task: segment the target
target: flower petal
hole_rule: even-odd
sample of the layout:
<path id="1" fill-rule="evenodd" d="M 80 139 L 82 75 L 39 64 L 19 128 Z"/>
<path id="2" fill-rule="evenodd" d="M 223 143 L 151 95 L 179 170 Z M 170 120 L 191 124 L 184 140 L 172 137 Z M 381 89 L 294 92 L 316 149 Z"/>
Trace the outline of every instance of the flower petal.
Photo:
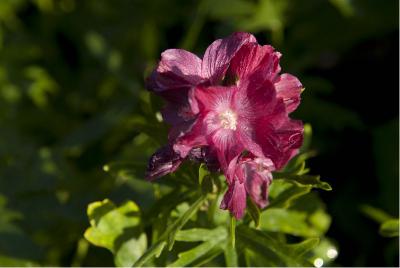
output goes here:
<path id="1" fill-rule="evenodd" d="M 209 146 L 205 146 L 201 147 L 193 148 L 190 152 L 188 157 L 190 160 L 206 164 L 208 170 L 212 172 L 216 172 L 220 170 L 220 166 L 218 160 L 215 150 Z"/>
<path id="2" fill-rule="evenodd" d="M 203 132 L 207 139 L 207 143 L 215 149 L 222 170 L 226 170 L 231 160 L 242 152 L 243 148 L 242 144 L 237 142 L 237 135 L 235 130 L 236 126 L 236 122 L 232 122 L 232 128 L 225 128 L 221 126 L 221 114 L 232 112 L 232 117 L 236 117 L 231 110 L 234 96 L 237 92 L 237 87 L 225 87 L 217 86 L 215 87 L 199 87 L 195 88 L 190 102 L 192 106 L 192 110 L 200 112 L 203 117 Z M 237 119 L 233 118 L 231 119 L 235 121 Z"/>
<path id="3" fill-rule="evenodd" d="M 161 60 L 158 66 L 148 80 L 147 85 L 149 89 L 155 92 L 162 92 L 170 89 L 183 88 L 189 88 L 197 84 L 201 81 L 201 59 L 192 53 L 181 49 L 168 49 L 161 54 Z"/>
<path id="4" fill-rule="evenodd" d="M 289 74 L 281 74 L 276 81 L 274 85 L 276 89 L 277 93 L 277 97 L 282 98 L 286 106 L 288 113 L 292 112 L 297 108 L 300 103 L 300 97 L 301 91 L 303 87 L 301 83 L 296 77 Z"/>
<path id="5" fill-rule="evenodd" d="M 268 45 L 261 46 L 256 43 L 249 43 L 242 46 L 232 59 L 227 75 L 238 78 L 238 85 L 251 81 L 253 84 L 257 84 L 262 83 L 267 79 L 273 81 L 278 73 L 280 72 L 279 60 L 281 56 L 280 52 L 275 52 L 273 47 Z"/>
<path id="6" fill-rule="evenodd" d="M 171 146 L 168 145 L 161 148 L 152 155 L 149 161 L 146 173 L 146 179 L 153 180 L 175 171 L 179 167 L 183 160 L 179 155 L 173 151 Z"/>
<path id="7" fill-rule="evenodd" d="M 205 137 L 203 133 L 203 124 L 202 120 L 204 119 L 200 115 L 191 125 L 187 130 L 183 131 L 178 138 L 177 136 L 173 146 L 174 151 L 178 153 L 184 159 L 194 147 L 198 147 L 208 145 Z"/>
<path id="8" fill-rule="evenodd" d="M 272 177 L 271 170 L 273 170 L 273 164 L 271 160 L 267 159 L 256 158 L 255 160 L 247 161 L 243 164 L 244 168 L 244 172 L 246 176 L 245 182 L 246 190 L 249 195 L 252 199 L 260 208 L 264 208 L 268 203 L 268 187 L 272 181 Z"/>
<path id="9" fill-rule="evenodd" d="M 220 208 L 225 210 L 227 209 L 234 215 L 236 219 L 241 219 L 244 215 L 245 210 L 246 206 L 246 194 L 245 185 L 236 179 L 229 187 L 227 192 L 225 194 L 220 206 Z"/>
<path id="10" fill-rule="evenodd" d="M 303 139 L 303 132 L 304 130 L 302 122 L 297 120 L 293 120 L 288 117 L 285 111 L 285 106 L 282 100 L 281 100 L 280 104 L 276 106 L 274 114 L 258 119 L 258 122 L 256 123 L 265 127 L 255 129 L 255 142 L 261 146 L 263 152 L 263 156 L 272 160 L 276 168 L 280 169 L 296 154 L 302 143 Z"/>
<path id="11" fill-rule="evenodd" d="M 232 58 L 242 45 L 247 43 L 256 42 L 256 40 L 254 36 L 248 33 L 237 32 L 228 37 L 223 39 L 219 39 L 213 42 L 207 49 L 204 55 L 202 64 L 201 71 L 203 78 L 209 79 L 211 85 L 218 85 L 223 78 L 227 69 Z"/>

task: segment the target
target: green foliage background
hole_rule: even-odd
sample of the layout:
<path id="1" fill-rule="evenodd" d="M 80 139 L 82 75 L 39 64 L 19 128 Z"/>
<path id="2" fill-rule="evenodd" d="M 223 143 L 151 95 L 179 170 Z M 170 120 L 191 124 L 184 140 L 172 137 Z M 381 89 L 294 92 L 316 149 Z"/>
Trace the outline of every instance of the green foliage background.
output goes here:
<path id="1" fill-rule="evenodd" d="M 333 186 L 333 191 L 326 193 L 315 191 L 294 203 L 292 209 L 271 208 L 262 213 L 260 220 L 261 229 L 272 234 L 274 241 L 282 234 L 291 242 L 300 242 L 299 238 L 321 237 L 339 249 L 339 255 L 334 264 L 350 266 L 381 265 L 398 266 L 398 239 L 380 236 L 393 233 L 393 218 L 398 218 L 398 35 L 398 2 L 367 0 L 190 0 L 150 1 L 128 0 L 0 0 L 0 265 L 103 266 L 123 263 L 126 252 L 137 254 L 153 242 L 140 235 L 143 231 L 149 233 L 157 222 L 152 215 L 155 202 L 177 184 L 197 182 L 197 173 L 192 166 L 153 185 L 143 180 L 147 159 L 166 139 L 167 127 L 157 119 L 157 111 L 162 106 L 160 99 L 150 96 L 144 89 L 144 78 L 154 66 L 163 50 L 174 47 L 184 48 L 201 54 L 213 40 L 239 30 L 253 32 L 261 43 L 272 43 L 283 55 L 282 62 L 283 70 L 297 75 L 306 87 L 301 108 L 293 116 L 313 125 L 313 138 L 306 150 L 316 157 L 309 160 L 312 174 L 318 173 Z M 124 225 L 113 224 L 111 237 L 96 243 L 110 250 L 91 245 L 82 237 L 86 229 L 100 222 L 99 214 L 94 213 L 96 205 L 113 213 Z M 190 250 L 184 243 L 192 235 L 191 245 L 201 245 L 197 237 L 211 231 L 224 242 L 230 229 L 213 229 L 203 222 L 204 231 L 176 234 L 176 251 Z M 254 229 L 241 228 L 238 233 L 249 234 L 239 239 L 254 247 L 244 263 L 256 266 L 258 241 L 247 241 L 248 237 L 258 236 Z M 180 219 L 192 203 L 186 201 L 167 210 L 172 219 Z M 124 228 L 131 230 L 135 241 L 127 240 L 116 249 L 112 243 Z M 108 224 L 106 219 L 100 229 L 94 228 L 87 237 L 103 237 Z M 201 222 L 204 212 L 187 223 Z M 222 217 L 215 228 L 230 224 Z M 313 221 L 311 212 L 326 215 Z M 137 253 L 130 248 L 131 243 L 140 246 Z M 86 212 L 89 203 L 93 208 L 89 212 L 90 224 Z M 311 256 L 322 256 L 316 247 Z M 180 174 L 185 174 L 189 178 L 179 181 Z M 279 224 L 270 223 L 269 219 L 279 219 Z M 213 264 L 217 265 L 225 262 L 217 258 Z M 315 206 L 304 211 L 308 203 Z M 161 255 L 160 264 L 168 257 Z M 139 223 L 140 214 L 146 223 Z M 115 262 L 110 251 L 117 255 Z"/>

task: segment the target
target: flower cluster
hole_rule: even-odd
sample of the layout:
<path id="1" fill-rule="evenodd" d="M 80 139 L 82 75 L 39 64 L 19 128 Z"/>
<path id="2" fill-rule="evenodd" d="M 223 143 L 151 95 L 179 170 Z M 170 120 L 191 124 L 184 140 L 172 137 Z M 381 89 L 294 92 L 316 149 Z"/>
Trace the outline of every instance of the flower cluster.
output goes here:
<path id="1" fill-rule="evenodd" d="M 186 158 L 193 159 L 206 163 L 209 169 L 222 171 L 225 175 L 229 187 L 221 204 L 221 209 L 229 209 L 236 218 L 243 218 L 247 195 L 262 209 L 268 202 L 268 187 L 272 179 L 271 172 L 282 168 L 297 152 L 302 143 L 303 135 L 303 124 L 299 121 L 290 119 L 288 114 L 295 110 L 299 104 L 302 85 L 297 78 L 289 74 L 281 74 L 279 62 L 281 54 L 268 45 L 259 45 L 252 34 L 238 32 L 226 38 L 214 41 L 207 49 L 202 59 L 187 51 L 179 49 L 170 49 L 163 52 L 159 64 L 148 80 L 148 88 L 166 100 L 166 104 L 162 111 L 163 120 L 171 125 L 168 145 L 158 150 L 150 159 L 146 177 L 151 180 L 175 171 Z"/>

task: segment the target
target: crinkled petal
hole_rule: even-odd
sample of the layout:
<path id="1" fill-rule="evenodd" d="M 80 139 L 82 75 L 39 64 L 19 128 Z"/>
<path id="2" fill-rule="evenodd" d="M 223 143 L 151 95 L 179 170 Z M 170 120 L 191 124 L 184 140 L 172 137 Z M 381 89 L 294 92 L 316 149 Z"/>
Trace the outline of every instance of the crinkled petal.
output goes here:
<path id="1" fill-rule="evenodd" d="M 236 179 L 229 187 L 227 192 L 225 194 L 220 206 L 220 208 L 225 210 L 227 209 L 234 215 L 236 219 L 240 219 L 244 216 L 246 205 L 246 194 L 245 185 Z"/>
<path id="2" fill-rule="evenodd" d="M 161 92 L 172 89 L 181 88 L 189 88 L 197 84 L 202 80 L 201 73 L 201 59 L 192 53 L 181 49 L 168 49 L 161 54 L 161 59 L 158 66 L 149 79 L 147 83 L 148 88 L 156 92 Z"/>
<path id="3" fill-rule="evenodd" d="M 245 84 L 250 81 L 254 84 L 262 83 L 266 80 L 274 81 L 276 76 L 280 71 L 279 60 L 281 55 L 279 52 L 275 52 L 273 47 L 268 45 L 261 46 L 256 43 L 249 43 L 242 46 L 232 59 L 227 75 L 234 77 L 238 80 L 237 84 L 240 85 Z"/>
<path id="4" fill-rule="evenodd" d="M 256 128 L 254 141 L 261 146 L 264 157 L 271 159 L 277 169 L 281 169 L 297 152 L 301 145 L 303 140 L 303 132 L 304 130 L 302 122 L 297 120 L 293 120 L 288 117 L 285 111 L 285 106 L 282 100 L 279 105 L 276 106 L 276 113 L 258 119 L 258 124 L 265 127 Z M 258 151 L 253 153 L 258 156 Z"/>
<path id="5" fill-rule="evenodd" d="M 254 36 L 248 33 L 237 32 L 228 37 L 223 39 L 219 39 L 213 42 L 207 49 L 204 55 L 202 65 L 202 71 L 201 71 L 203 78 L 209 79 L 211 85 L 217 85 L 223 78 L 227 69 L 232 58 L 242 45 L 248 43 L 257 42 Z"/>
<path id="6" fill-rule="evenodd" d="M 272 180 L 271 170 L 273 170 L 273 164 L 271 160 L 265 159 L 257 158 L 253 160 L 247 161 L 243 164 L 244 171 L 245 177 L 246 175 L 245 182 L 246 190 L 251 198 L 260 208 L 264 208 L 268 203 L 268 188 Z"/>
<path id="7" fill-rule="evenodd" d="M 149 161 L 146 173 L 146 179 L 153 180 L 175 171 L 179 167 L 183 160 L 177 153 L 173 151 L 171 146 L 168 145 L 161 148 L 152 155 Z"/>
<path id="8" fill-rule="evenodd" d="M 300 103 L 300 97 L 301 91 L 303 87 L 301 83 L 295 76 L 288 74 L 281 74 L 276 81 L 274 85 L 276 89 L 277 95 L 277 97 L 282 98 L 286 106 L 287 111 L 288 113 L 292 112 L 297 108 Z"/>

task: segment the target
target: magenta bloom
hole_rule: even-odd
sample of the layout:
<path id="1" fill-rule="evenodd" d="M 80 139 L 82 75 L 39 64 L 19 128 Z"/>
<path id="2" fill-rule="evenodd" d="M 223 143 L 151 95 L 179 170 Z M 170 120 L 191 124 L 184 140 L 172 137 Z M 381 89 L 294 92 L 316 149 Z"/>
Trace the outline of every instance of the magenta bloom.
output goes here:
<path id="1" fill-rule="evenodd" d="M 172 125 L 169 137 L 169 145 L 154 155 L 149 163 L 148 178 L 154 178 L 176 170 L 181 162 L 187 157 L 208 163 L 212 162 L 225 173 L 229 188 L 221 205 L 222 209 L 229 209 L 238 219 L 244 215 L 247 194 L 260 207 L 267 206 L 267 190 L 272 178 L 271 171 L 282 168 L 297 152 L 302 143 L 303 135 L 303 126 L 301 122 L 289 118 L 288 114 L 296 109 L 299 104 L 302 86 L 298 79 L 288 74 L 280 74 L 279 60 L 281 55 L 270 46 L 260 46 L 252 35 L 243 33 L 236 33 L 227 38 L 215 41 L 207 50 L 203 59 L 183 50 L 168 50 L 162 54 L 161 61 L 149 80 L 150 89 L 159 94 L 168 101 L 163 111 L 164 120 Z M 199 156 L 199 148 L 202 152 Z M 246 152 L 247 156 L 242 155 Z"/>

